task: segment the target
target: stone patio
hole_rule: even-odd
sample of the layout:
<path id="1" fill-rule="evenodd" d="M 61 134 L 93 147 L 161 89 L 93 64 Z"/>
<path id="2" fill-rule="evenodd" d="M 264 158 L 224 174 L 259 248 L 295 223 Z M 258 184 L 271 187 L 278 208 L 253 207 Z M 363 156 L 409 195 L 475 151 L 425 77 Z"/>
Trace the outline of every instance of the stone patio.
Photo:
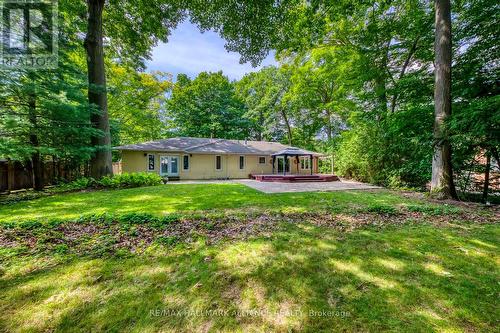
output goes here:
<path id="1" fill-rule="evenodd" d="M 289 183 L 267 182 L 260 182 L 255 180 L 245 179 L 240 180 L 234 180 L 234 182 L 245 185 L 265 193 L 278 193 L 301 192 L 333 191 L 350 190 L 380 189 L 380 187 L 358 182 L 344 180 L 331 182 L 317 182 Z"/>
<path id="2" fill-rule="evenodd" d="M 288 183 L 268 182 L 264 182 L 248 179 L 240 179 L 236 180 L 197 180 L 175 181 L 168 183 L 173 185 L 178 184 L 211 184 L 232 183 L 236 183 L 244 185 L 265 193 L 279 193 L 302 192 L 333 191 L 352 190 L 357 190 L 380 189 L 380 187 L 358 182 L 345 180 L 330 182 L 304 182 Z"/>

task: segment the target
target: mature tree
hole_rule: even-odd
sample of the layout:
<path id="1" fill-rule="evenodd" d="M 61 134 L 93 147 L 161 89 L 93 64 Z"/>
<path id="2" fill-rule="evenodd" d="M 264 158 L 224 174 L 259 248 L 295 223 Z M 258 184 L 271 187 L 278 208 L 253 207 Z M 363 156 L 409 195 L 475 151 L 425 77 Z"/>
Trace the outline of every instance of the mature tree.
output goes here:
<path id="1" fill-rule="evenodd" d="M 273 1 L 265 1 L 251 2 L 239 0 L 210 2 L 195 0 L 176 3 L 169 1 L 127 0 L 110 0 L 108 8 L 110 12 L 105 16 L 106 0 L 87 0 L 87 26 L 85 42 L 87 57 L 89 84 L 89 103 L 98 106 L 99 112 L 92 115 L 92 124 L 101 131 L 102 135 L 92 138 L 97 150 L 91 163 L 92 176 L 99 177 L 112 172 L 111 168 L 110 135 L 108 115 L 103 43 L 103 25 L 108 28 L 110 43 L 117 56 L 138 63 L 149 54 L 151 47 L 159 40 L 166 41 L 170 29 L 174 28 L 184 18 L 186 13 L 204 30 L 214 29 L 222 35 L 228 42 L 226 46 L 229 50 L 240 52 L 243 61 L 251 61 L 255 64 L 266 56 L 276 33 L 275 27 L 287 21 L 283 18 L 287 8 L 297 1 L 283 1 L 277 4 Z M 135 48 L 132 53 L 127 53 L 127 46 Z M 103 22 L 103 17 L 110 21 Z"/>
<path id="2" fill-rule="evenodd" d="M 91 118 L 91 123 L 102 132 L 92 137 L 91 143 L 96 149 L 91 161 L 91 176 L 98 178 L 112 173 L 111 139 L 108 115 L 108 111 L 106 87 L 105 63 L 103 45 L 103 32 L 102 15 L 104 8 L 105 0 L 87 0 L 88 8 L 88 28 L 85 40 L 85 47 L 87 54 L 87 61 L 88 79 L 89 85 L 88 94 L 89 104 L 98 106 L 97 112 L 93 112 Z"/>
<path id="3" fill-rule="evenodd" d="M 451 7 L 450 0 L 435 0 L 435 77 L 434 104 L 435 102 L 434 139 L 434 153 L 432 164 L 431 192 L 437 196 L 444 198 L 457 198 L 455 187 L 453 181 L 453 175 L 451 159 L 451 146 L 446 127 L 446 122 L 451 114 L 451 70 L 452 60 Z"/>
<path id="4" fill-rule="evenodd" d="M 409 133 L 421 128 L 419 123 L 405 117 L 423 116 L 422 123 L 427 123 L 429 108 L 432 104 L 430 69 L 432 65 L 432 23 L 430 9 L 425 3 L 401 1 L 391 2 L 338 2 L 326 4 L 322 1 L 313 1 L 294 12 L 297 16 L 295 30 L 302 34 L 283 33 L 287 38 L 280 46 L 288 54 L 298 57 L 297 68 L 294 72 L 296 90 L 291 94 L 297 96 L 296 100 L 306 104 L 296 115 L 306 114 L 323 121 L 323 136 L 328 137 L 328 126 L 332 129 L 332 137 L 336 137 L 339 129 L 351 132 L 340 137 L 334 151 L 340 158 L 339 165 L 343 170 L 363 180 L 387 184 L 399 178 L 403 182 L 423 179 L 416 174 L 429 175 L 428 171 L 422 174 L 422 170 L 430 169 L 431 158 L 426 151 L 418 154 L 419 158 L 424 156 L 429 159 L 414 172 L 405 167 L 410 160 L 414 166 L 418 164 L 411 151 L 419 151 L 429 143 L 426 133 L 404 141 L 410 147 L 403 149 L 390 139 L 397 137 L 395 129 L 405 130 L 405 122 L 418 127 L 406 129 Z M 328 124 L 328 119 L 337 120 L 336 114 L 341 114 L 346 122 Z"/>
<path id="5" fill-rule="evenodd" d="M 33 71 L 17 71 L 8 75 L 0 75 L 0 156 L 23 162 L 29 161 L 29 165 L 33 172 L 33 185 L 36 190 L 41 190 L 45 184 L 44 173 L 44 164 L 50 156 L 54 166 L 62 164 L 69 167 L 76 167 L 89 158 L 93 150 L 89 145 L 89 139 L 95 132 L 88 121 L 89 113 L 89 107 L 82 92 L 86 85 L 86 80 L 80 73 L 80 69 L 62 54 L 59 56 L 66 61 L 55 70 Z"/>
<path id="6" fill-rule="evenodd" d="M 114 145 L 134 143 L 144 141 L 148 141 L 161 138 L 165 131 L 165 104 L 167 99 L 166 95 L 172 88 L 172 79 L 170 74 L 159 72 L 148 73 L 138 72 L 134 69 L 128 66 L 112 64 L 109 67 L 109 117 L 114 126 L 112 126 L 112 140 Z"/>
<path id="7" fill-rule="evenodd" d="M 100 134 L 92 138 L 92 144 L 96 147 L 96 151 L 91 161 L 91 176 L 98 178 L 112 172 L 111 159 L 111 142 L 107 100 L 105 64 L 104 48 L 103 41 L 106 36 L 110 41 L 108 49 L 112 56 L 137 66 L 143 65 L 144 57 L 148 56 L 151 49 L 159 39 L 165 41 L 171 28 L 175 28 L 178 22 L 184 17 L 183 12 L 178 6 L 170 2 L 139 0 L 132 1 L 120 0 L 110 0 L 108 4 L 105 0 L 87 0 L 87 22 L 86 35 L 84 44 L 87 56 L 87 66 L 89 85 L 88 96 L 90 105 L 96 105 L 98 111 L 92 114 L 91 121 L 94 127 L 100 130 Z M 104 36 L 104 26 L 108 34 Z"/>
<path id="8" fill-rule="evenodd" d="M 290 71 L 284 68 L 279 68 L 272 66 L 264 68 L 257 72 L 247 74 L 236 84 L 238 96 L 243 100 L 248 111 L 245 116 L 250 120 L 252 124 L 251 129 L 253 137 L 258 140 L 274 140 L 281 141 L 286 134 L 286 143 L 292 144 L 293 135 L 292 128 L 291 110 L 290 105 L 284 101 L 284 97 L 290 86 Z"/>
<path id="9" fill-rule="evenodd" d="M 292 73 L 290 90 L 287 94 L 286 99 L 293 102 L 298 108 L 298 116 L 307 116 L 311 124 L 316 123 L 310 135 L 323 137 L 330 143 L 339 130 L 341 116 L 345 115 L 347 110 L 352 109 L 352 103 L 346 98 L 352 82 L 352 60 L 356 55 L 349 49 L 344 49 L 337 47 L 324 47 L 314 49 L 301 55 L 296 56 L 290 69 Z M 306 118 L 299 122 L 305 124 Z"/>
<path id="10" fill-rule="evenodd" d="M 91 111 L 84 95 L 87 80 L 82 71 L 79 54 L 76 44 L 78 39 L 71 21 L 68 17 L 68 9 L 63 2 L 60 8 L 59 27 L 59 60 L 58 67 L 54 69 L 34 70 L 23 69 L 4 71 L 0 73 L 0 156 L 21 162 L 33 171 L 33 185 L 36 190 L 41 190 L 46 182 L 44 165 L 51 160 L 55 177 L 61 176 L 56 172 L 62 168 L 73 169 L 82 166 L 94 151 L 89 145 L 90 137 L 97 132 L 90 127 L 89 116 Z"/>
<path id="11" fill-rule="evenodd" d="M 484 155 L 491 156 L 491 160 L 500 165 L 499 153 L 500 149 L 500 74 L 499 65 L 496 60 L 500 51 L 500 47 L 494 37 L 500 33 L 500 23 L 498 19 L 497 1 L 485 0 L 466 2 L 455 7 L 456 19 L 453 23 L 454 33 L 454 44 L 453 91 L 453 111 L 450 129 L 453 148 L 453 159 L 454 169 L 458 176 L 457 182 L 461 185 L 460 191 L 465 193 L 470 187 L 470 172 L 482 172 L 486 174 L 489 169 L 477 157 Z M 485 176 L 484 188 L 489 188 Z M 483 191 L 486 197 L 489 191 Z"/>
<path id="12" fill-rule="evenodd" d="M 237 139 L 246 139 L 249 134 L 249 121 L 243 117 L 245 111 L 243 103 L 236 97 L 233 84 L 221 72 L 213 73 L 202 72 L 192 81 L 183 75 L 178 77 L 178 82 L 174 86 L 171 97 L 168 102 L 168 115 L 176 134 L 186 136 Z"/>

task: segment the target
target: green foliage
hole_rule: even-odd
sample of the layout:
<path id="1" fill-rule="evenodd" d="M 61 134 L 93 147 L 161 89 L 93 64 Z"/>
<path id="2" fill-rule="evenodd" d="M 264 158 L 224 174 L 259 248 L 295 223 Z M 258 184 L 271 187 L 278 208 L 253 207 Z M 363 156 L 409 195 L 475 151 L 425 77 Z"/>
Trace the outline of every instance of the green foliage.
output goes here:
<path id="1" fill-rule="evenodd" d="M 280 68 L 270 66 L 264 68 L 257 72 L 246 74 L 241 80 L 236 83 L 236 92 L 238 97 L 244 102 L 246 109 L 245 117 L 251 121 L 250 136 L 257 140 L 280 141 L 289 142 L 293 133 L 291 133 L 290 117 L 291 107 L 284 101 L 284 97 L 290 86 L 290 71 Z"/>
<path id="2" fill-rule="evenodd" d="M 119 221 L 126 224 L 141 224 L 159 220 L 154 216 L 150 214 L 144 213 L 129 213 L 123 215 L 118 218 Z"/>
<path id="3" fill-rule="evenodd" d="M 243 115 L 245 111 L 244 106 L 235 95 L 233 84 L 221 72 L 215 73 L 202 72 L 192 81 L 185 76 L 180 76 L 174 86 L 171 97 L 168 101 L 167 112 L 171 122 L 170 127 L 175 129 L 173 134 L 184 136 L 224 138 L 231 139 L 246 139 L 249 134 L 249 122 Z"/>
<path id="4" fill-rule="evenodd" d="M 132 68 L 110 63 L 108 74 L 109 79 L 108 82 L 109 91 L 108 96 L 108 106 L 110 118 L 112 119 L 112 142 L 115 146 L 120 145 L 154 140 L 162 138 L 166 130 L 166 126 L 163 118 L 165 110 L 166 95 L 172 88 L 172 79 L 170 74 L 159 72 L 148 73 L 138 72 Z"/>
<path id="5" fill-rule="evenodd" d="M 394 215 L 398 214 L 398 210 L 392 206 L 381 204 L 372 204 L 374 205 L 369 205 L 366 209 L 366 211 L 380 214 L 387 215 Z"/>
<path id="6" fill-rule="evenodd" d="M 158 185 L 162 184 L 162 178 L 158 174 L 154 173 L 138 172 L 140 173 L 125 173 L 112 176 L 107 176 L 100 179 L 97 183 L 98 186 L 108 188 L 127 188 L 131 187 L 152 186 Z"/>
<path id="7" fill-rule="evenodd" d="M 454 206 L 441 205 L 443 206 L 437 206 L 415 205 L 408 205 L 407 204 L 406 209 L 411 212 L 418 212 L 430 215 L 438 216 L 442 215 L 446 216 L 447 215 L 454 215 L 458 214 L 463 211 L 459 208 Z"/>
<path id="8" fill-rule="evenodd" d="M 397 188 L 403 187 L 422 188 L 430 178 L 432 150 L 432 132 L 428 130 L 432 125 L 432 110 L 424 105 L 400 110 L 399 112 L 387 115 L 383 121 L 379 121 L 368 119 L 361 114 L 353 114 L 347 123 L 352 129 L 342 132 L 338 147 L 335 153 L 337 170 L 341 175 L 360 180 Z"/>
<path id="9" fill-rule="evenodd" d="M 155 241 L 155 243 L 162 245 L 168 246 L 172 246 L 179 242 L 179 237 L 177 236 L 158 236 Z"/>
<path id="10" fill-rule="evenodd" d="M 106 176 L 98 180 L 91 178 L 83 177 L 67 183 L 64 183 L 49 191 L 55 193 L 59 192 L 74 191 L 90 188 L 127 188 L 147 186 L 153 186 L 162 184 L 162 179 L 158 174 L 142 172 L 140 173 L 125 173 L 112 176 Z"/>
<path id="11" fill-rule="evenodd" d="M 79 190 L 88 188 L 97 185 L 97 183 L 93 178 L 81 177 L 71 182 L 64 184 L 61 185 L 57 188 L 62 191 Z"/>
<path id="12" fill-rule="evenodd" d="M 357 55 L 348 48 L 330 47 L 309 50 L 292 58 L 289 70 L 291 74 L 291 85 L 285 96 L 285 100 L 293 105 L 296 126 L 295 141 L 304 146 L 314 146 L 315 138 L 321 137 L 328 151 L 331 151 L 334 136 L 339 134 L 340 130 L 343 129 L 345 115 L 355 108 L 355 104 L 348 100 L 346 95 L 351 89 L 353 64 Z"/>
<path id="13" fill-rule="evenodd" d="M 38 71 L 31 71 L 19 70 L 14 75 L 0 69 L 0 157 L 21 161 L 30 160 L 33 154 L 40 154 L 43 160 L 50 156 L 52 160 L 63 163 L 71 167 L 77 165 L 88 159 L 94 150 L 89 145 L 90 136 L 97 132 L 91 128 L 88 120 L 92 109 L 88 106 L 85 95 L 82 90 L 86 83 L 86 77 L 82 75 L 78 66 L 72 59 L 72 55 L 60 53 L 60 61 L 65 63 L 54 70 Z"/>
<path id="14" fill-rule="evenodd" d="M 287 36 L 278 43 L 280 68 L 266 68 L 256 73 L 248 74 L 236 85 L 249 111 L 247 115 L 259 125 L 259 133 L 278 132 L 281 141 L 285 141 L 283 133 L 288 133 L 288 141 L 299 146 L 319 150 L 333 155 L 336 172 L 343 176 L 393 187 L 423 188 L 430 178 L 432 146 L 433 78 L 432 74 L 433 14 L 430 3 L 412 3 L 398 1 L 389 3 L 359 3 L 355 4 L 337 3 L 324 7 L 319 4 L 295 7 L 293 30 L 288 26 L 283 27 L 281 36 Z M 280 73 L 287 73 L 286 80 L 280 78 Z M 273 127 L 276 118 L 279 125 Z M 270 112 L 276 107 L 279 112 Z M 330 166 L 324 166 L 329 173 Z"/>
<path id="15" fill-rule="evenodd" d="M 234 0 L 218 2 L 192 1 L 179 2 L 121 1 L 106 1 L 104 13 L 105 46 L 109 109 L 113 144 L 138 142 L 174 135 L 281 141 L 333 155 L 336 171 L 340 175 L 396 188 L 425 188 L 430 178 L 432 149 L 433 71 L 434 14 L 432 2 L 411 2 L 399 0 L 388 2 L 336 2 L 326 5 L 320 1 L 244 1 Z M 89 145 L 89 138 L 100 134 L 89 124 L 90 115 L 98 111 L 86 103 L 86 61 L 80 39 L 86 31 L 86 5 L 72 1 L 61 0 L 61 61 L 58 70 L 34 73 L 20 71 L 11 75 L 1 71 L 0 104 L 0 157 L 26 160 L 39 153 L 42 158 L 52 157 L 54 163 L 76 167 L 86 164 L 95 149 Z M 483 150 L 498 160 L 500 113 L 498 55 L 498 4 L 491 0 L 457 2 L 453 7 L 453 116 L 448 126 L 453 146 L 453 164 L 461 183 L 466 183 L 468 171 L 479 171 L 475 156 Z M 226 49 L 240 52 L 243 60 L 256 64 L 274 48 L 281 65 L 245 75 L 239 82 L 231 82 L 221 73 L 202 73 L 192 80 L 182 73 L 175 84 L 167 73 L 143 73 L 143 68 L 153 46 L 159 41 L 166 41 L 171 30 L 188 17 L 202 30 L 213 29 L 227 40 Z M 101 186 L 112 187 L 136 186 L 117 181 L 107 177 Z M 37 106 L 32 110 L 27 106 L 34 93 Z M 39 143 L 30 140 L 33 133 L 38 137 Z M 73 184 L 74 188 L 84 188 L 85 184 Z M 321 169 L 329 172 L 330 165 Z"/>

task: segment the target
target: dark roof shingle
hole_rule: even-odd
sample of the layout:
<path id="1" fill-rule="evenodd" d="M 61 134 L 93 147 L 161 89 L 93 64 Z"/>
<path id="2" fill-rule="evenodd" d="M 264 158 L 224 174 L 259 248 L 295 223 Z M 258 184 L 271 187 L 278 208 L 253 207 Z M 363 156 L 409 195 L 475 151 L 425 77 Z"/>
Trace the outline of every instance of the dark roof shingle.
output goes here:
<path id="1" fill-rule="evenodd" d="M 241 154 L 270 155 L 290 147 L 280 143 L 263 141 L 254 141 L 218 139 L 183 137 L 172 138 L 135 144 L 113 147 L 117 150 L 144 151 L 155 151 L 197 153 L 214 154 Z M 316 152 L 301 150 L 313 155 L 321 155 Z"/>

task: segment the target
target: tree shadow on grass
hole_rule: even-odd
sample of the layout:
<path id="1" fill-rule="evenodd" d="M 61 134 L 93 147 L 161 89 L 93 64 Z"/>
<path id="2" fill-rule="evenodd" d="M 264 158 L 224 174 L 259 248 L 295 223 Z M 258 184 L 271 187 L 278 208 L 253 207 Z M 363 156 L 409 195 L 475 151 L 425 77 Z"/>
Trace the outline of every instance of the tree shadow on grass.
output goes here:
<path id="1" fill-rule="evenodd" d="M 2 283 L 0 329 L 6 331 L 43 330 L 74 331 L 266 331 L 379 331 L 492 330 L 495 326 L 495 300 L 498 269 L 495 265 L 497 228 L 493 226 L 468 231 L 422 225 L 379 229 L 371 228 L 345 233 L 307 224 L 284 224 L 281 230 L 266 238 L 221 243 L 209 246 L 199 243 L 180 246 L 174 249 L 152 249 L 150 253 L 124 258 L 115 257 L 94 259 L 82 257 Z"/>

